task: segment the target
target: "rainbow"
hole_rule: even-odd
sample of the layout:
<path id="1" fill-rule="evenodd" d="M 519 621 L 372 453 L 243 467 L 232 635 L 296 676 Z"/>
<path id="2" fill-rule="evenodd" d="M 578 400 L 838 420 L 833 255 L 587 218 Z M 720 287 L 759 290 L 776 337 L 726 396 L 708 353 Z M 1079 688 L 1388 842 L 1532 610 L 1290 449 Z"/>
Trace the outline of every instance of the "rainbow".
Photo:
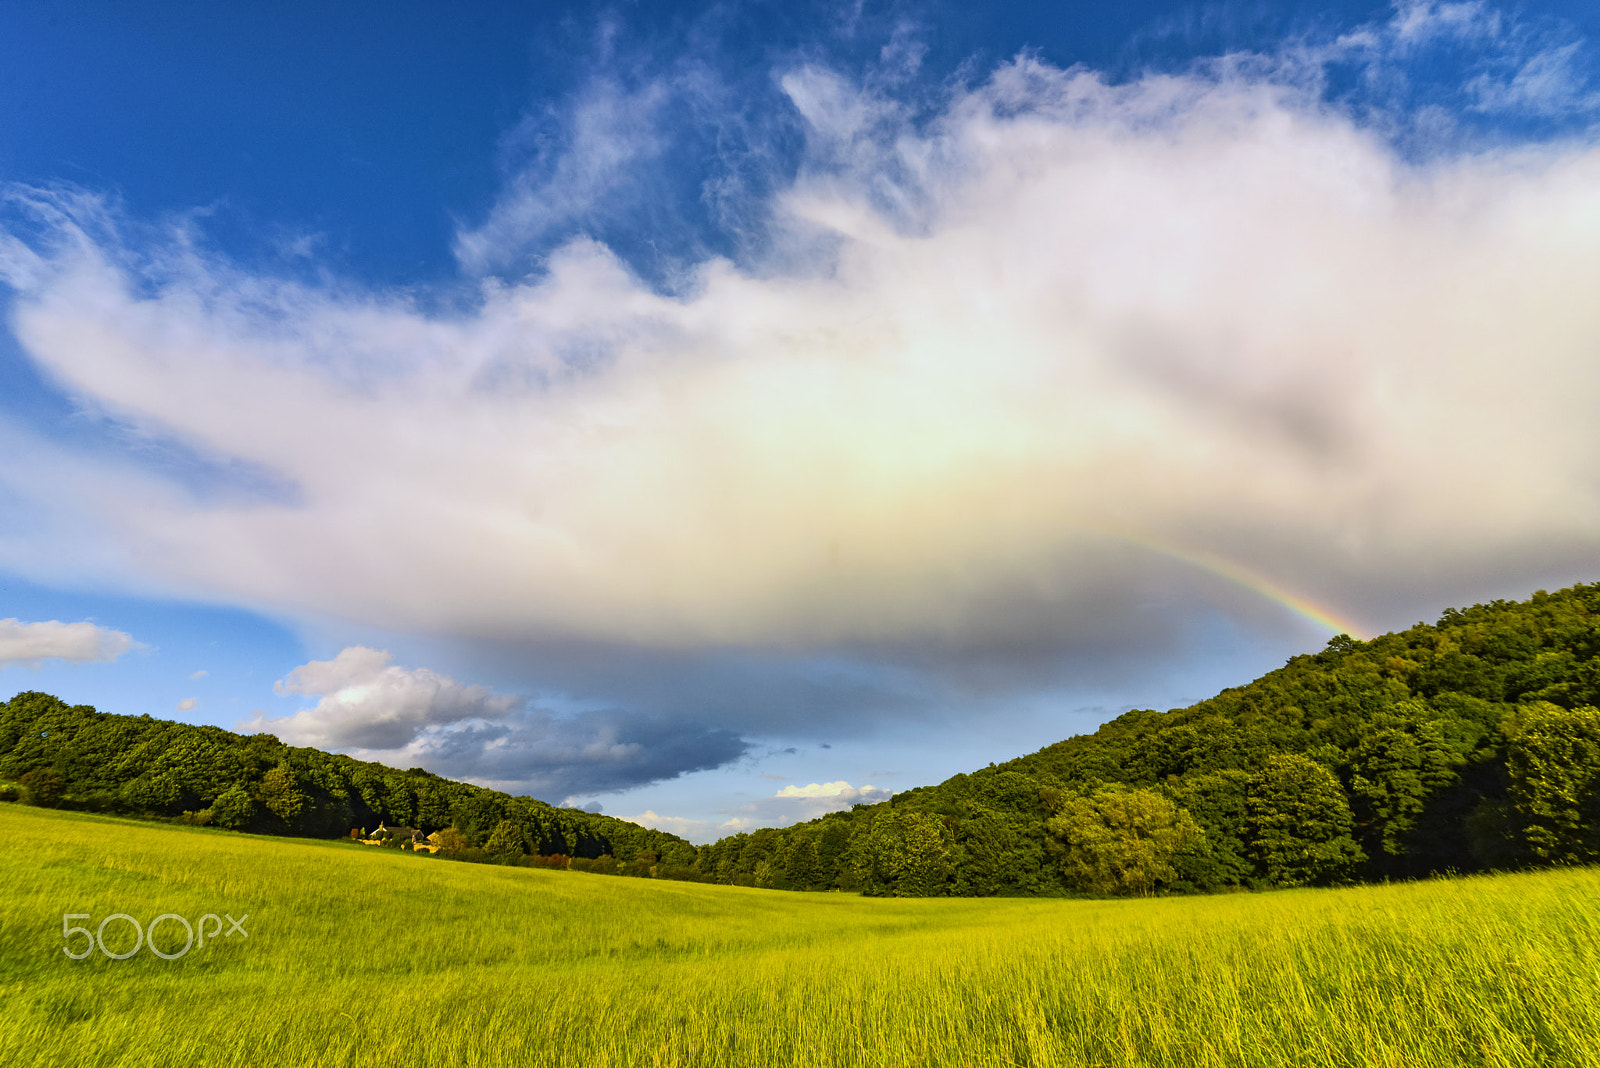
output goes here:
<path id="1" fill-rule="evenodd" d="M 1095 527 L 1096 531 L 1197 568 L 1243 587 L 1287 609 L 1296 615 L 1334 634 L 1345 634 L 1365 641 L 1365 629 L 1331 609 L 1317 604 L 1286 589 L 1252 570 L 1203 550 L 1183 546 L 1125 529 Z"/>

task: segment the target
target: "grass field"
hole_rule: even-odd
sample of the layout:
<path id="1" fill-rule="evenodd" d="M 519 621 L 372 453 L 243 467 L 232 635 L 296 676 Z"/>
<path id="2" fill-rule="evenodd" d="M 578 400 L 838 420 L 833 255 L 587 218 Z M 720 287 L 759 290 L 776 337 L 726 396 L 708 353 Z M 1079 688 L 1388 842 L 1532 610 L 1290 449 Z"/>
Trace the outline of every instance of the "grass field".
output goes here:
<path id="1" fill-rule="evenodd" d="M 1600 1062 L 1600 870 L 1586 869 L 1339 890 L 1134 901 L 872 900 L 449 863 L 345 844 L 245 837 L 203 829 L 145 824 L 0 804 L 0 997 L 0 1065 L 571 1065 L 575 1066 L 1082 1065 L 1592 1065 Z M 107 915 L 248 915 L 245 931 L 167 961 L 143 949 L 127 959 L 69 959 L 63 952 L 63 913 L 89 914 L 91 930 Z M 104 930 L 113 953 L 133 946 L 133 929 L 119 919 Z M 166 921 L 158 948 L 171 953 L 184 943 L 181 925 Z"/>

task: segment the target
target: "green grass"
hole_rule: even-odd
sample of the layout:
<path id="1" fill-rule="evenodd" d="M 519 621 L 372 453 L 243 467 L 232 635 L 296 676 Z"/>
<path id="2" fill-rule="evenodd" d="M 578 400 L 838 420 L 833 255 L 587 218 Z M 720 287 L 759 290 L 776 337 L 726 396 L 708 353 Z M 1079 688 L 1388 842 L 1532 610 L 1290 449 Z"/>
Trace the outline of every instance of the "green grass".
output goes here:
<path id="1" fill-rule="evenodd" d="M 0 805 L 0 1004 L 0 1065 L 566 1065 L 581 1066 L 1074 1065 L 1269 1066 L 1302 1065 L 1588 1065 L 1600 1060 L 1600 870 L 1584 869 L 1350 889 L 1147 901 L 871 900 L 450 863 L 344 844 L 257 838 Z M 62 954 L 62 913 L 111 914 L 249 914 L 247 938 L 219 939 L 170 963 L 143 951 L 125 961 Z"/>

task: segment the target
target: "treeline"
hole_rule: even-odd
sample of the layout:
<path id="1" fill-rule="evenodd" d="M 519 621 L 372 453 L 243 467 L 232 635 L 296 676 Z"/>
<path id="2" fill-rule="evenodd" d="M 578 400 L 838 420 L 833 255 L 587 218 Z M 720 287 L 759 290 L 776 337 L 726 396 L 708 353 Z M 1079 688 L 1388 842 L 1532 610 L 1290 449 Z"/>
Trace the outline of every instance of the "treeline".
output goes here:
<path id="1" fill-rule="evenodd" d="M 716 881 L 801 890 L 839 889 L 890 895 L 1020 895 L 1090 893 L 1204 892 L 1309 885 L 1548 864 L 1588 863 L 1600 856 L 1600 585 L 1582 585 L 1520 603 L 1503 601 L 1445 613 L 1439 622 L 1361 642 L 1339 635 L 1321 653 L 1295 657 L 1278 671 L 1185 709 L 1132 711 L 1096 730 L 1011 761 L 794 827 L 739 835 L 699 849 L 697 867 Z"/>
<path id="2" fill-rule="evenodd" d="M 248 736 L 140 717 L 112 716 L 30 692 L 0 707 L 0 779 L 21 783 L 35 801 L 212 823 L 239 830 L 332 837 L 379 822 L 449 833 L 450 855 L 496 862 L 784 889 L 912 896 L 1190 893 L 1311 885 L 1600 860 L 1600 584 L 1580 587 L 1446 612 L 1439 622 L 1361 642 L 1343 635 L 1251 683 L 1181 710 L 1134 710 L 1097 729 L 1011 761 L 791 827 L 739 834 L 699 848 L 665 832 L 438 778 L 286 745 L 270 735 Z"/>
<path id="3" fill-rule="evenodd" d="M 247 832 L 332 838 L 347 836 L 352 828 L 373 829 L 382 823 L 430 832 L 454 829 L 465 849 L 484 849 L 493 842 L 503 856 L 513 842 L 517 853 L 633 861 L 642 854 L 680 868 L 693 865 L 695 847 L 676 836 L 603 815 L 559 807 L 439 777 L 420 769 L 403 771 L 309 748 L 288 746 L 271 734 L 241 735 L 213 727 L 102 713 L 86 705 L 70 706 L 49 694 L 26 692 L 0 706 L 0 779 L 17 785 L 0 787 L 0 800 L 15 795 L 41 804 L 120 814 L 177 819 Z"/>

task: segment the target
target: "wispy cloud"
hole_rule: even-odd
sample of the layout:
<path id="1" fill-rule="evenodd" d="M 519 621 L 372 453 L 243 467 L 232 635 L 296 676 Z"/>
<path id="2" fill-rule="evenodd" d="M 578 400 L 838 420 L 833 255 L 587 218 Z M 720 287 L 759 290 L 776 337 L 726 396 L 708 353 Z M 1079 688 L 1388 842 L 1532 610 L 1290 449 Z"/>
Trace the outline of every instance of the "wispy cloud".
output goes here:
<path id="1" fill-rule="evenodd" d="M 541 248 L 551 236 L 593 223 L 595 216 L 607 208 L 606 201 L 627 196 L 646 166 L 664 150 L 666 139 L 657 119 L 668 94 L 661 83 L 650 83 L 632 91 L 607 78 L 591 82 L 567 107 L 527 116 L 505 139 L 510 153 L 533 156 L 515 170 L 486 220 L 457 234 L 455 252 L 463 267 L 473 274 L 498 273 L 521 262 L 530 250 Z"/>

